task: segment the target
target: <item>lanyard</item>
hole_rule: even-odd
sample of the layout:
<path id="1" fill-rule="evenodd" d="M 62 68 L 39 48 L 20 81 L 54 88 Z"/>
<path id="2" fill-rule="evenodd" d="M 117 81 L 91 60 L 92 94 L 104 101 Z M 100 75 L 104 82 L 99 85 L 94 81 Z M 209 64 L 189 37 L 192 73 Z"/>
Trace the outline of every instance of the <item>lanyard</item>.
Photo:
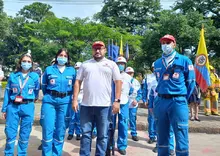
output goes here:
<path id="1" fill-rule="evenodd" d="M 28 75 L 24 82 L 22 85 L 21 77 L 19 77 L 19 81 L 20 89 L 20 94 L 21 94 L 23 89 L 29 78 L 29 77 Z"/>

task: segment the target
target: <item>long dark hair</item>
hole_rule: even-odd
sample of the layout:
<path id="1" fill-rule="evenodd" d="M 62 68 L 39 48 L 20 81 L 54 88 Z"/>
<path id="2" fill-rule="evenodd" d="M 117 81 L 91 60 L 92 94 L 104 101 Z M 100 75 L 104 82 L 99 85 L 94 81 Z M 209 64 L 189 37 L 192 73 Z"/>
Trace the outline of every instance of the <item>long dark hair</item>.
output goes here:
<path id="1" fill-rule="evenodd" d="M 33 60 L 31 56 L 32 55 L 25 53 L 27 54 L 23 54 L 19 60 L 18 64 L 17 65 L 16 72 L 22 71 L 21 63 L 23 58 L 25 57 L 29 57 L 31 59 L 32 65 L 32 66 L 29 70 L 29 71 L 33 71 Z"/>
<path id="2" fill-rule="evenodd" d="M 66 52 L 67 56 L 67 63 L 64 65 L 69 66 L 70 64 L 70 57 L 68 52 L 67 49 L 63 48 L 59 49 L 55 57 L 55 64 L 58 64 L 57 58 L 59 54 L 60 56 L 60 52 L 61 54 L 64 50 Z"/>

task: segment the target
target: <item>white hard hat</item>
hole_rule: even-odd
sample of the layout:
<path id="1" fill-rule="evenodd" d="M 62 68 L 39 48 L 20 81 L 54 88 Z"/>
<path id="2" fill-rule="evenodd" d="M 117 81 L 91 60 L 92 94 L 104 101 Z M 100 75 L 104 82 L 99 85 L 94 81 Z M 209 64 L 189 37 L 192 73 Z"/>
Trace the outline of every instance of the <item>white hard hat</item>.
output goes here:
<path id="1" fill-rule="evenodd" d="M 119 58 L 118 56 L 117 63 L 125 63 L 126 65 L 127 62 L 125 58 L 121 56 Z"/>
<path id="2" fill-rule="evenodd" d="M 82 64 L 82 62 L 77 62 L 74 67 L 77 68 L 79 68 Z"/>
<path id="3" fill-rule="evenodd" d="M 152 67 L 154 67 L 154 63 L 156 62 L 153 62 L 151 66 Z"/>
<path id="4" fill-rule="evenodd" d="M 125 71 L 127 73 L 134 73 L 134 69 L 131 67 L 127 67 Z"/>

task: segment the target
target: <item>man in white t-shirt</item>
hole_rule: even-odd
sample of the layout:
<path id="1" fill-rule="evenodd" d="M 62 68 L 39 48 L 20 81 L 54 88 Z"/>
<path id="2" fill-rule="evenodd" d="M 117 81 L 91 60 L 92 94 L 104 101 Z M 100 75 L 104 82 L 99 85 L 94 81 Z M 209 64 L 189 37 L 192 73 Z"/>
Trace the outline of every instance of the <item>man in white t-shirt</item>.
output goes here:
<path id="1" fill-rule="evenodd" d="M 78 105 L 77 98 L 78 100 L 78 95 L 82 81 L 83 81 L 83 97 L 82 102 L 80 108 L 80 124 L 82 132 L 80 147 L 80 156 L 86 156 L 90 155 L 91 147 L 92 123 L 96 123 L 97 130 L 96 155 L 104 156 L 107 148 L 108 133 L 108 129 L 111 115 L 111 111 L 115 114 L 119 112 L 120 106 L 121 85 L 122 85 L 120 72 L 116 63 L 112 61 L 105 58 L 106 49 L 105 44 L 101 41 L 95 41 L 92 46 L 92 51 L 93 59 L 86 61 L 80 66 L 76 79 L 74 87 L 74 92 L 72 104 L 72 108 L 76 113 L 78 110 Z M 111 103 L 112 85 L 113 80 L 114 81 L 116 88 L 115 100 L 113 104 Z"/>
<path id="2" fill-rule="evenodd" d="M 2 69 L 2 65 L 0 65 L 0 99 L 2 96 L 2 86 L 1 81 L 2 81 L 4 77 L 4 73 Z"/>

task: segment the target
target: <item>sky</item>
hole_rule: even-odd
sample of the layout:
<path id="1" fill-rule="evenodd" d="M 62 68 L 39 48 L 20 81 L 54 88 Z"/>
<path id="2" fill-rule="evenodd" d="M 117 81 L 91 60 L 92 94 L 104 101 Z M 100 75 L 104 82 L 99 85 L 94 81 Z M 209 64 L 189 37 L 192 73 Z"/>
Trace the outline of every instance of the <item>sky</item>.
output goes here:
<path id="1" fill-rule="evenodd" d="M 39 2 L 46 3 L 52 6 L 52 7 L 51 11 L 55 13 L 56 16 L 60 18 L 63 17 L 67 17 L 71 19 L 75 18 L 76 17 L 84 18 L 87 17 L 92 17 L 95 13 L 100 12 L 102 8 L 104 5 L 103 0 L 3 0 L 4 2 L 4 11 L 10 16 L 16 16 L 16 13 L 26 5 L 29 5 L 33 3 L 34 2 Z M 172 4 L 176 1 L 174 0 L 161 0 L 161 4 L 163 9 L 169 9 Z"/>

